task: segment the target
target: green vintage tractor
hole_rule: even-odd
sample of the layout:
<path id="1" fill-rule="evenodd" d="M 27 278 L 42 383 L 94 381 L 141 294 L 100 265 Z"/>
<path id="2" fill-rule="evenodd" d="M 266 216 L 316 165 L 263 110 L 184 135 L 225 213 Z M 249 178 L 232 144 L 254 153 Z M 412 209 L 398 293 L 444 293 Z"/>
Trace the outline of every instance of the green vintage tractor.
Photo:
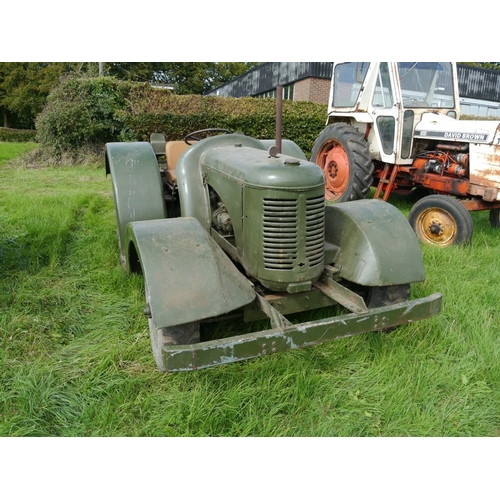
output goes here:
<path id="1" fill-rule="evenodd" d="M 167 141 L 155 134 L 151 142 L 111 143 L 106 144 L 106 171 L 111 174 L 122 266 L 129 272 L 143 273 L 145 280 L 146 309 L 153 352 L 159 371 L 186 371 L 219 365 L 363 333 L 388 331 L 399 325 L 430 317 L 440 311 L 442 296 L 438 293 L 410 301 L 410 283 L 424 281 L 425 275 L 420 246 L 407 220 L 396 208 L 381 200 L 362 200 L 325 206 L 325 178 L 321 168 L 308 161 L 296 143 L 284 140 L 278 152 L 272 140 L 262 141 L 244 135 L 216 129 L 217 135 L 205 137 L 207 130 L 191 133 L 182 141 Z M 268 317 L 270 328 L 227 338 L 205 340 L 199 328 L 205 322 L 224 319 L 236 313 L 246 322 Z M 339 313 L 332 317 L 300 323 L 294 322 L 294 313 L 332 306 L 336 304 Z"/>

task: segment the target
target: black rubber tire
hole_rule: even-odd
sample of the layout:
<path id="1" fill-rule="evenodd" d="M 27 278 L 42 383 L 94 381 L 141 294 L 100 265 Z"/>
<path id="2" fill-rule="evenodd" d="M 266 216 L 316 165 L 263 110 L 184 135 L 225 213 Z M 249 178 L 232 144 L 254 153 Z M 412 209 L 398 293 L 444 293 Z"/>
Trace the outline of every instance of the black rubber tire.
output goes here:
<path id="1" fill-rule="evenodd" d="M 395 304 L 408 300 L 410 296 L 410 284 L 404 284 L 400 285 L 395 285 L 376 287 L 368 287 L 365 294 L 365 303 L 369 309 Z"/>
<path id="2" fill-rule="evenodd" d="M 493 228 L 498 229 L 500 228 L 500 209 L 496 208 L 490 210 L 489 215 L 490 226 Z"/>
<path id="3" fill-rule="evenodd" d="M 320 133 L 313 146 L 311 157 L 311 161 L 319 165 L 325 174 L 326 180 L 325 196 L 328 202 L 343 202 L 367 198 L 373 182 L 373 175 L 374 167 L 368 145 L 362 134 L 352 126 L 343 122 L 329 125 Z"/>
<path id="4" fill-rule="evenodd" d="M 345 285 L 363 298 L 368 309 L 372 309 L 385 306 L 396 304 L 407 301 L 410 296 L 410 290 L 411 284 L 407 283 L 407 284 L 383 286 L 373 286 L 373 287 L 357 285 L 352 283 L 345 283 Z M 397 326 L 378 330 L 385 334 L 390 333 L 399 327 Z"/>
<path id="5" fill-rule="evenodd" d="M 200 322 L 194 322 L 158 329 L 154 323 L 150 313 L 148 313 L 148 322 L 152 352 L 159 371 L 164 372 L 166 368 L 163 358 L 163 346 L 168 345 L 187 345 L 200 342 Z M 148 287 L 146 283 L 145 290 L 147 309 L 149 309 L 150 295 Z"/>
<path id="6" fill-rule="evenodd" d="M 156 329 L 153 323 L 152 319 L 148 319 L 152 352 L 159 371 L 166 372 L 166 367 L 163 358 L 163 346 L 168 345 L 187 345 L 197 343 L 200 341 L 199 322 L 188 323 L 184 325 L 178 325 L 166 328 Z"/>
<path id="7" fill-rule="evenodd" d="M 410 284 L 404 284 L 402 285 L 395 285 L 376 287 L 369 287 L 366 292 L 367 292 L 365 303 L 369 309 L 390 305 L 397 304 L 408 300 L 410 296 Z M 384 335 L 392 332 L 398 328 L 398 326 L 387 328 L 380 330 Z"/>
<path id="8" fill-rule="evenodd" d="M 424 243 L 442 247 L 447 247 L 453 245 L 467 244 L 471 241 L 473 234 L 473 223 L 472 218 L 468 210 L 455 198 L 445 195 L 428 195 L 415 203 L 409 213 L 408 220 L 419 240 Z"/>

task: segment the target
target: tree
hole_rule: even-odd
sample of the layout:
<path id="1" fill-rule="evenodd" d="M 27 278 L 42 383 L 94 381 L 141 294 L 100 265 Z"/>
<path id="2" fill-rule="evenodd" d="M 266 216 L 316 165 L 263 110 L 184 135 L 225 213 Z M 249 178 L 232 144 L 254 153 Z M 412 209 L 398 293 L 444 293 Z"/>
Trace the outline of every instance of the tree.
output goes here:
<path id="1" fill-rule="evenodd" d="M 169 84 L 174 86 L 174 93 L 179 94 L 202 94 L 220 85 L 229 81 L 254 67 L 258 63 L 232 62 L 108 62 L 103 64 L 104 74 L 108 76 L 113 76 L 121 80 Z M 90 72 L 95 72 L 96 63 L 85 63 L 81 68 Z"/>
<path id="2" fill-rule="evenodd" d="M 102 65 L 104 76 L 112 76 L 120 80 L 147 82 L 159 82 L 173 85 L 175 94 L 202 94 L 240 75 L 255 66 L 258 63 L 230 62 L 223 63 L 217 62 L 111 62 L 104 63 L 88 62 L 9 62 L 0 64 L 0 112 L 3 118 L 3 126 L 15 126 L 21 128 L 34 128 L 35 117 L 43 110 L 48 95 L 63 75 L 99 77 L 99 65 Z"/>
<path id="3" fill-rule="evenodd" d="M 477 67 L 488 69 L 500 70 L 500 62 L 461 62 L 457 64 L 459 64 L 468 66 Z"/>
<path id="4" fill-rule="evenodd" d="M 158 80 L 157 75 L 163 72 L 165 63 L 159 62 L 112 62 L 110 63 L 104 63 L 104 74 L 106 75 L 113 76 L 121 80 L 144 82 L 153 82 Z"/>
<path id="5" fill-rule="evenodd" d="M 4 126 L 8 126 L 11 120 L 17 126 L 31 129 L 34 125 L 34 118 L 44 107 L 47 96 L 62 74 L 66 72 L 74 71 L 76 63 L 14 62 L 0 63 L 0 108 L 2 112 Z"/>
<path id="6" fill-rule="evenodd" d="M 176 94 L 202 94 L 219 86 L 241 75 L 258 64 L 254 62 L 170 62 L 165 64 L 161 80 L 165 83 L 174 85 Z"/>

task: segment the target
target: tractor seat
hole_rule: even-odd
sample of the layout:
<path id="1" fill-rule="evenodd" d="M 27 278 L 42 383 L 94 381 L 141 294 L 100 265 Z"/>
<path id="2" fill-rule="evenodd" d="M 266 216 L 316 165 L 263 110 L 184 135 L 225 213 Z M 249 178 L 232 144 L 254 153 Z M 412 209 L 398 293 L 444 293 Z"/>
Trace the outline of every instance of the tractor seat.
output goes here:
<path id="1" fill-rule="evenodd" d="M 150 143 L 153 148 L 154 152 L 157 157 L 165 154 L 165 150 L 166 142 L 164 135 L 160 133 L 152 133 L 150 136 Z"/>
<path id="2" fill-rule="evenodd" d="M 165 148 L 165 153 L 167 165 L 166 176 L 167 180 L 174 183 L 177 181 L 176 176 L 176 166 L 179 156 L 190 146 L 184 141 L 167 141 Z"/>

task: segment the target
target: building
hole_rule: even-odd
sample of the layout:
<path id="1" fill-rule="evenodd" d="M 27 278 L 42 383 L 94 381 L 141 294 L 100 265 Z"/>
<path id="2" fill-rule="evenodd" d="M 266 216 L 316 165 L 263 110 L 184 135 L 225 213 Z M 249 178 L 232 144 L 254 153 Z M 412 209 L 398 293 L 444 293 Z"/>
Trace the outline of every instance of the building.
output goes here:
<path id="1" fill-rule="evenodd" d="M 256 67 L 233 80 L 207 93 L 207 95 L 213 95 L 237 97 L 275 97 L 277 86 L 283 86 L 283 98 L 298 101 L 310 101 L 324 104 L 328 103 L 329 92 L 333 66 L 333 62 L 267 62 Z M 500 71 L 462 65 L 457 65 L 461 111 L 462 114 L 486 117 L 500 117 Z"/>

